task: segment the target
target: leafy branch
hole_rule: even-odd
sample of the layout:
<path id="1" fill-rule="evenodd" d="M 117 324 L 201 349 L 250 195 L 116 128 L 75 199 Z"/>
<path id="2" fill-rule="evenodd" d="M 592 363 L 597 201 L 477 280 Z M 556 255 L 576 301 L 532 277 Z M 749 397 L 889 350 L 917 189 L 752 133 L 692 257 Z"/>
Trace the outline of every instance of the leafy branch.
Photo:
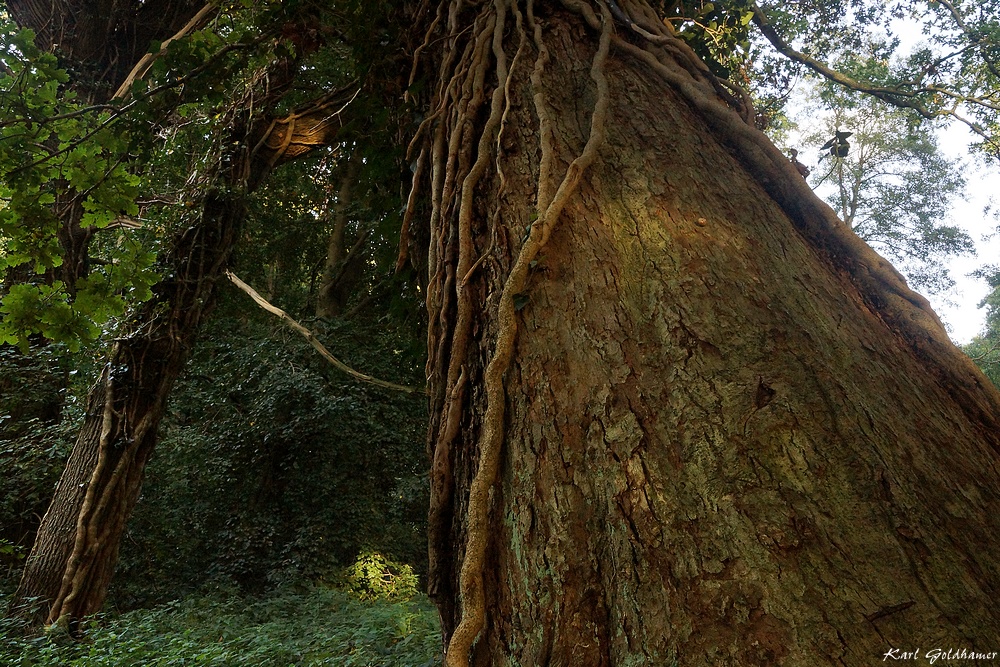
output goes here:
<path id="1" fill-rule="evenodd" d="M 825 78 L 848 89 L 867 94 L 897 107 L 911 109 L 925 119 L 949 117 L 963 123 L 995 150 L 1000 152 L 1000 141 L 979 124 L 958 112 L 958 107 L 963 103 L 980 106 L 997 111 L 996 105 L 983 98 L 963 95 L 939 86 L 920 86 L 910 90 L 900 87 L 873 85 L 860 81 L 830 67 L 817 59 L 794 48 L 780 36 L 763 11 L 756 3 L 751 3 L 754 24 L 778 52 L 795 62 L 799 63 Z M 923 99 L 929 96 L 932 101 L 943 96 L 953 99 L 955 103 L 950 107 L 940 106 L 936 108 L 928 105 Z"/>

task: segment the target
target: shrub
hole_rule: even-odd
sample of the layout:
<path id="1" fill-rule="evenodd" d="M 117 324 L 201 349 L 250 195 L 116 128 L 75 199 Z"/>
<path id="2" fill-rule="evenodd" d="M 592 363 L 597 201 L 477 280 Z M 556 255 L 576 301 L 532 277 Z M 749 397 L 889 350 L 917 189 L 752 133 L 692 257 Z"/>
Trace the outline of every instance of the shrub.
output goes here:
<path id="1" fill-rule="evenodd" d="M 370 601 L 376 600 L 397 601 L 411 599 L 418 591 L 418 580 L 411 566 L 394 562 L 377 553 L 364 553 L 357 558 L 354 564 L 346 568 L 345 575 L 348 590 L 359 599 Z"/>
<path id="2" fill-rule="evenodd" d="M 159 449 L 147 469 L 142 498 L 130 522 L 111 601 L 124 608 L 147 605 L 196 590 L 200 585 L 235 583 L 245 592 L 257 594 L 276 586 L 332 578 L 361 552 L 376 551 L 401 562 L 422 565 L 426 555 L 425 519 L 428 502 L 425 447 L 426 413 L 425 400 L 358 383 L 327 366 L 307 343 L 270 326 L 225 319 L 213 323 L 173 396 Z M 351 361 L 349 352 L 377 340 L 377 333 L 345 325 L 325 338 L 336 353 Z M 401 360 L 385 353 L 386 340 L 370 348 L 382 361 L 367 360 L 357 365 L 381 376 L 399 379 Z M 407 372 L 422 373 L 417 362 Z"/>

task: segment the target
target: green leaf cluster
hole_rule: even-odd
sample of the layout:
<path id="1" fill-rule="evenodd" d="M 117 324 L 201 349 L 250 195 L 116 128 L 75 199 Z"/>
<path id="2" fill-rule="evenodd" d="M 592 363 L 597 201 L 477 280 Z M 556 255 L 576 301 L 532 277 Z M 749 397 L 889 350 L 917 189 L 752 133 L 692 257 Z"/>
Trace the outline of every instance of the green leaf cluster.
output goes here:
<path id="1" fill-rule="evenodd" d="M 982 333 L 965 346 L 964 350 L 993 382 L 1000 389 L 1000 266 L 994 265 L 989 265 L 976 272 L 977 277 L 986 279 L 991 291 L 982 301 L 979 306 L 986 309 L 986 321 Z"/>
<path id="2" fill-rule="evenodd" d="M 751 50 L 751 20 L 753 15 L 750 0 L 715 0 L 708 2 L 701 0 L 684 0 L 680 2 L 660 2 L 660 11 L 664 21 L 673 27 L 677 35 L 686 41 L 715 74 L 724 78 L 730 78 L 736 73 L 741 73 L 746 69 Z"/>
<path id="3" fill-rule="evenodd" d="M 841 75 L 849 75 L 848 87 L 871 94 L 898 107 L 910 109 L 924 119 L 944 119 L 965 124 L 977 137 L 976 149 L 989 156 L 1000 156 L 1000 0 L 985 0 L 974 2 L 942 2 L 922 0 L 894 0 L 888 3 L 875 0 L 806 0 L 792 4 L 774 1 L 759 3 L 769 21 L 786 44 Z M 751 65 L 755 79 L 766 82 L 767 72 L 785 71 L 793 76 L 784 79 L 790 85 L 805 72 L 817 73 L 802 63 L 791 64 L 760 36 L 753 41 L 761 46 Z M 921 32 L 921 41 L 915 45 L 903 42 L 899 36 L 902 28 Z"/>
<path id="4" fill-rule="evenodd" d="M 358 599 L 369 601 L 378 600 L 396 601 L 410 599 L 418 593 L 418 578 L 410 565 L 397 563 L 378 553 L 368 552 L 359 554 L 354 564 L 345 569 L 344 576 L 347 590 Z"/>
<path id="5" fill-rule="evenodd" d="M 38 50 L 31 30 L 19 30 L 5 18 L 0 26 L 0 138 L 0 332 L 0 340 L 22 344 L 36 334 L 75 348 L 92 341 L 128 308 L 151 296 L 150 288 L 157 280 L 155 261 L 162 241 L 184 216 L 175 210 L 184 204 L 196 205 L 202 194 L 199 185 L 216 170 L 221 116 L 253 85 L 256 68 L 275 57 L 273 44 L 261 42 L 258 18 L 272 9 L 263 5 L 171 42 L 125 98 L 102 102 L 111 83 L 68 71 L 55 55 Z"/>
<path id="6" fill-rule="evenodd" d="M 65 256 L 60 237 L 65 223 L 59 216 L 79 201 L 82 213 L 80 228 L 104 229 L 121 216 L 131 217 L 138 214 L 139 177 L 130 171 L 128 162 L 135 138 L 114 124 L 115 114 L 108 106 L 87 106 L 69 84 L 70 77 L 53 55 L 36 49 L 32 31 L 18 31 L 9 23 L 0 24 L 0 98 L 0 281 L 8 286 L 0 291 L 0 341 L 22 344 L 34 333 L 77 349 L 81 343 L 95 339 L 103 323 L 124 309 L 124 294 L 107 289 L 128 275 L 137 280 L 124 287 L 141 296 L 151 279 L 143 267 L 128 266 L 128 260 L 139 256 L 130 250 L 112 257 L 124 269 L 117 276 L 70 285 L 59 279 Z M 104 303 L 104 298 L 112 298 L 117 303 Z"/>

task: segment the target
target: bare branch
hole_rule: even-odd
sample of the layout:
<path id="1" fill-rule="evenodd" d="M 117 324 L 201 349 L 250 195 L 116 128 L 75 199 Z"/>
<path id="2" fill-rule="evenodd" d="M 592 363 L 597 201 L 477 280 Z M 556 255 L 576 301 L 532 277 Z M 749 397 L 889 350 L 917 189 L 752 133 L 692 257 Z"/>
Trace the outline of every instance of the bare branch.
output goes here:
<path id="1" fill-rule="evenodd" d="M 998 351 L 1000 351 L 1000 339 L 991 342 L 985 351 L 980 354 L 974 355 L 969 355 L 972 360 L 978 363 L 985 361 L 991 356 Z M 997 363 L 993 361 L 989 361 L 990 364 Z"/>
<path id="2" fill-rule="evenodd" d="M 174 35 L 162 42 L 161 47 L 157 53 L 148 53 L 143 56 L 126 77 L 111 99 L 125 99 L 135 81 L 142 78 L 148 71 L 155 60 L 166 53 L 168 45 L 172 42 L 183 37 L 201 27 L 218 8 L 215 4 L 209 3 L 204 6 L 197 14 Z"/>
<path id="3" fill-rule="evenodd" d="M 426 389 L 406 386 L 378 379 L 355 370 L 345 364 L 332 355 L 329 351 L 316 337 L 313 333 L 290 316 L 286 312 L 270 303 L 251 287 L 231 272 L 227 270 L 225 274 L 237 287 L 246 293 L 263 309 L 277 316 L 284 321 L 293 329 L 299 333 L 330 363 L 338 369 L 359 381 L 410 394 L 417 393 L 425 393 Z"/>

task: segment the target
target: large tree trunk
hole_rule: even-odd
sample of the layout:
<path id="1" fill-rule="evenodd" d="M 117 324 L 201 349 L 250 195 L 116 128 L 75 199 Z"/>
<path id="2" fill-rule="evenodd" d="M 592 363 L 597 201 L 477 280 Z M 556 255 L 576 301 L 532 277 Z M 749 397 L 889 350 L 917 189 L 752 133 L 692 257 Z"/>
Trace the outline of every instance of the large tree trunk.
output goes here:
<path id="1" fill-rule="evenodd" d="M 640 26 L 629 26 L 615 5 L 547 2 L 533 21 L 523 4 L 498 2 L 459 11 L 444 2 L 436 30 L 438 86 L 423 134 L 431 208 L 429 374 L 432 414 L 431 590 L 441 611 L 450 665 L 800 665 L 873 665 L 893 649 L 995 649 L 1000 643 L 1000 566 L 995 555 L 1000 547 L 1000 395 L 950 342 L 933 313 L 887 264 L 842 225 L 769 141 L 722 101 L 727 93 L 641 3 L 620 3 Z"/>

